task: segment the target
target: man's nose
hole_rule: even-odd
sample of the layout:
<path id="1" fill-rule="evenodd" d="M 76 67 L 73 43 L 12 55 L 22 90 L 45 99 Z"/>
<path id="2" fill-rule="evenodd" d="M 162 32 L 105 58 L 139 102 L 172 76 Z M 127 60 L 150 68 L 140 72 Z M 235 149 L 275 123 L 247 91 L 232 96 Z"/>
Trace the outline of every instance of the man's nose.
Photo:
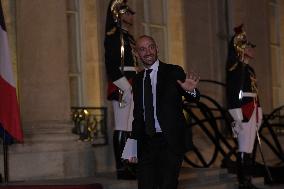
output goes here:
<path id="1" fill-rule="evenodd" d="M 151 54 L 151 51 L 148 47 L 145 52 L 146 56 L 147 55 Z"/>

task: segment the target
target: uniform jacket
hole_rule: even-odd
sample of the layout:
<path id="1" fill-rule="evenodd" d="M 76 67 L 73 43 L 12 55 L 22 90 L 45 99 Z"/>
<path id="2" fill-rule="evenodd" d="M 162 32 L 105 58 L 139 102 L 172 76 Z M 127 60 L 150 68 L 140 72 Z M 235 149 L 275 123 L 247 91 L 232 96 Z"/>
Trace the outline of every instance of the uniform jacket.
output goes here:
<path id="1" fill-rule="evenodd" d="M 181 88 L 177 82 L 177 80 L 184 81 L 186 76 L 183 70 L 180 66 L 163 63 L 160 61 L 158 70 L 157 74 L 156 97 L 156 112 L 157 118 L 163 133 L 170 147 L 174 152 L 179 153 L 184 153 L 186 149 L 185 138 L 186 122 L 185 117 L 183 113 L 183 96 L 187 98 L 187 100 L 199 100 L 199 93 L 196 89 L 196 94 L 195 96 L 191 94 L 187 93 Z M 143 83 L 144 71 L 141 71 L 136 77 L 134 81 L 133 91 L 134 105 L 134 119 L 132 127 L 132 138 L 137 139 L 138 149 L 138 158 L 139 156 L 139 149 L 143 144 L 143 140 L 145 140 L 145 125 L 144 121 L 143 98 Z"/>
<path id="2" fill-rule="evenodd" d="M 120 29 L 116 26 L 113 30 L 107 33 L 105 39 L 104 43 L 105 49 L 105 63 L 107 75 L 109 81 L 108 90 L 108 99 L 111 100 L 117 100 L 118 98 L 117 87 L 111 82 L 115 81 L 124 76 L 129 80 L 130 80 L 136 75 L 135 71 L 128 72 L 122 73 L 121 68 L 120 70 L 121 62 L 121 46 L 120 33 L 122 33 L 124 41 L 124 66 L 134 66 L 135 64 L 135 57 L 134 57 L 132 52 L 132 48 L 135 44 L 132 34 L 131 36 L 126 30 Z"/>
<path id="3" fill-rule="evenodd" d="M 256 79 L 255 73 L 252 67 L 248 64 L 247 64 L 240 62 L 236 62 L 236 64 L 232 66 L 230 70 L 227 70 L 227 93 L 228 109 L 230 109 L 241 108 L 242 110 L 244 120 L 243 121 L 245 122 L 249 120 L 252 114 L 255 107 L 255 106 L 259 107 L 259 103 L 258 96 L 255 97 L 257 98 L 247 97 L 243 97 L 240 92 L 241 91 L 243 92 L 256 93 L 257 96 L 257 92 Z"/>

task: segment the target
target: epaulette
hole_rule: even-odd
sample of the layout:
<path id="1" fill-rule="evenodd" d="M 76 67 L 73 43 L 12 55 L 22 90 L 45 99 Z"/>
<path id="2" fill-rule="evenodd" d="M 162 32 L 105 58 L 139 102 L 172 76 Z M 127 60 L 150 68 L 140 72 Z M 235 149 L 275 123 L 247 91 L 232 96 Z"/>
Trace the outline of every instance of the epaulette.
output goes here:
<path id="1" fill-rule="evenodd" d="M 116 32 L 116 27 L 113 27 L 113 28 L 105 34 L 109 35 L 107 36 L 112 35 Z"/>

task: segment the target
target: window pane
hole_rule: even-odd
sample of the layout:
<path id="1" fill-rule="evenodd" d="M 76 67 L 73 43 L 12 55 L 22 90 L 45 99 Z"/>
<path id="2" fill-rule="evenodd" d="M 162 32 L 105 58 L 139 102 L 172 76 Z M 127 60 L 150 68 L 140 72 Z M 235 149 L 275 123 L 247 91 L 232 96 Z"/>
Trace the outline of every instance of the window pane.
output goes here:
<path id="1" fill-rule="evenodd" d="M 77 60 L 77 45 L 76 38 L 77 40 L 76 33 L 76 19 L 75 14 L 69 14 L 67 15 L 68 27 L 68 38 L 69 46 L 68 44 L 69 51 L 68 56 L 69 54 L 69 73 L 78 73 L 79 71 Z"/>
<path id="2" fill-rule="evenodd" d="M 68 42 L 68 56 L 69 72 L 70 92 L 70 96 L 71 106 L 80 106 L 82 101 L 81 98 L 82 94 L 81 87 L 81 74 L 80 53 L 80 30 L 79 25 L 80 27 L 80 23 L 79 4 L 80 0 L 66 0 L 66 10 L 67 10 L 66 14 L 67 18 Z"/>
<path id="3" fill-rule="evenodd" d="M 150 31 L 150 36 L 152 36 L 155 40 L 158 46 L 159 50 L 159 57 L 162 61 L 166 61 L 165 49 L 166 45 L 165 40 L 165 35 L 164 28 L 151 27 L 151 26 L 149 27 Z"/>
<path id="4" fill-rule="evenodd" d="M 70 77 L 70 96 L 71 106 L 78 106 L 80 105 L 78 100 L 79 98 L 79 94 L 78 96 L 79 92 L 78 93 L 79 89 L 79 81 L 78 77 L 74 76 L 75 77 Z"/>
<path id="5" fill-rule="evenodd" d="M 270 18 L 270 42 L 274 44 L 279 44 L 278 31 L 279 33 L 278 26 L 278 14 L 277 10 L 278 11 L 276 6 L 270 5 L 269 8 L 270 12 L 269 10 Z"/>
<path id="6" fill-rule="evenodd" d="M 165 0 L 150 0 L 148 1 L 149 5 L 149 22 L 153 24 L 158 24 L 163 25 L 165 24 L 164 15 L 164 10 Z"/>
<path id="7" fill-rule="evenodd" d="M 67 11 L 76 11 L 78 6 L 77 5 L 77 0 L 66 0 L 66 3 Z"/>
<path id="8" fill-rule="evenodd" d="M 137 13 L 135 17 L 134 15 L 135 19 L 137 19 L 137 16 L 140 15 L 141 15 L 142 22 L 145 22 L 146 21 L 145 16 L 144 12 L 145 13 L 144 9 L 145 11 L 144 6 L 145 5 L 144 1 L 137 1 L 135 8 L 137 9 L 133 10 Z"/>
<path id="9" fill-rule="evenodd" d="M 281 85 L 280 77 L 278 76 L 280 76 L 280 72 L 281 70 L 279 64 L 279 51 L 278 47 L 276 47 L 272 46 L 271 49 L 271 63 L 273 72 L 272 77 L 272 83 L 273 87 L 280 87 Z"/>

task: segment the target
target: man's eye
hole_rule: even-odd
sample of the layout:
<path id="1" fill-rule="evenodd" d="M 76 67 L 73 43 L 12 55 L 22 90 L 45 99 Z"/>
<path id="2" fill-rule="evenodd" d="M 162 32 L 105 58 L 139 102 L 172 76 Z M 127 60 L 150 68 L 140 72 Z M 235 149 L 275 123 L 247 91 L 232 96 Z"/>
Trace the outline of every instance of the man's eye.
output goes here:
<path id="1" fill-rule="evenodd" d="M 150 47 L 151 50 L 155 49 L 155 46 L 153 45 L 151 46 Z"/>

